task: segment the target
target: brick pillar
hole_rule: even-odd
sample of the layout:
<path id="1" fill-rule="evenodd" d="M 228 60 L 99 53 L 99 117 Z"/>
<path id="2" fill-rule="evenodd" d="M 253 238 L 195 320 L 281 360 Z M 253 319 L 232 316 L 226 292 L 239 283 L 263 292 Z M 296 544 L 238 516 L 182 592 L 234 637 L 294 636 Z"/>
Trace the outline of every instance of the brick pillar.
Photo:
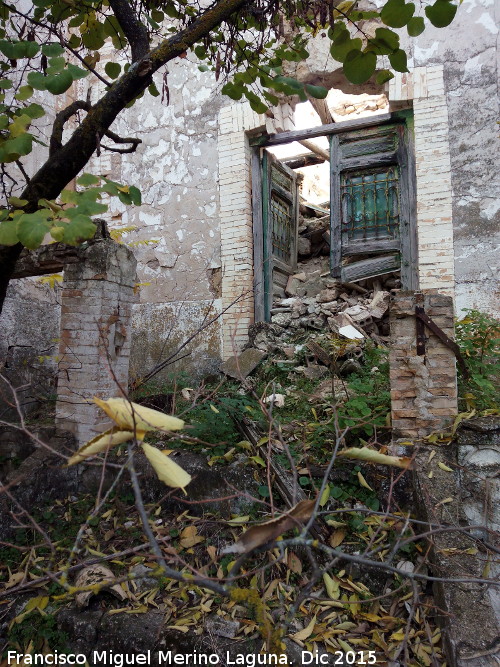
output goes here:
<path id="1" fill-rule="evenodd" d="M 458 412 L 455 355 L 434 333 L 425 327 L 425 355 L 418 356 L 416 348 L 416 324 L 415 309 L 416 305 L 423 306 L 425 312 L 449 338 L 454 338 L 454 314 L 452 297 L 440 294 L 413 292 L 399 292 L 391 297 L 390 322 L 390 352 L 389 356 L 390 372 L 392 425 L 395 438 L 422 438 L 433 432 L 445 430 Z"/>
<path id="2" fill-rule="evenodd" d="M 80 261 L 65 267 L 61 306 L 61 334 L 59 351 L 58 398 L 56 406 L 56 424 L 74 433 L 80 444 L 95 436 L 110 426 L 110 422 L 91 400 L 93 396 L 107 398 L 121 395 L 117 383 L 127 390 L 131 335 L 131 323 L 132 305 L 135 300 L 134 287 L 136 276 L 136 260 L 128 248 L 110 239 L 103 239 L 79 248 Z"/>

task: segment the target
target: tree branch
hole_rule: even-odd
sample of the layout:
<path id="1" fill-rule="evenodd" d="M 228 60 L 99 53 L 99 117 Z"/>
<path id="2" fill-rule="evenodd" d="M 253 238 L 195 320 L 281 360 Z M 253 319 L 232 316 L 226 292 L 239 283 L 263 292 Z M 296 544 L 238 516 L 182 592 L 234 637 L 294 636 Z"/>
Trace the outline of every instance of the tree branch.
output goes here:
<path id="1" fill-rule="evenodd" d="M 145 56 L 150 49 L 148 32 L 145 26 L 137 17 L 133 9 L 127 0 L 109 0 L 110 6 L 131 47 L 132 63 L 136 62 Z"/>

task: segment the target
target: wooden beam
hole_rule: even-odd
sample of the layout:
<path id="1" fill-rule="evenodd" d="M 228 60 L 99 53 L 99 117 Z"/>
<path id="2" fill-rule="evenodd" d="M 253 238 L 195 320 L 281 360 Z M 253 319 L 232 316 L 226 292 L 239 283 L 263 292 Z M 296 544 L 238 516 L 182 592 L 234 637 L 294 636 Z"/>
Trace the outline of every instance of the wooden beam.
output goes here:
<path id="1" fill-rule="evenodd" d="M 267 146 L 272 146 L 284 144 L 296 141 L 311 139 L 316 137 L 334 135 L 347 131 L 361 129 L 365 127 L 371 127 L 388 122 L 394 119 L 391 114 L 386 114 L 374 114 L 373 116 L 360 118 L 348 121 L 329 124 L 303 130 L 284 132 L 269 136 L 263 135 L 250 139 L 250 145 Z"/>
<path id="2" fill-rule="evenodd" d="M 12 278 L 18 279 L 19 278 L 39 276 L 61 272 L 67 264 L 75 263 L 79 261 L 78 252 L 78 248 L 61 243 L 53 243 L 53 244 L 42 246 L 35 251 L 23 250 L 19 259 L 16 264 Z"/>
<path id="3" fill-rule="evenodd" d="M 318 156 L 311 153 L 307 153 L 309 154 L 299 155 L 284 159 L 281 161 L 291 169 L 296 169 L 305 167 L 324 163 L 326 161 Z"/>
<path id="4" fill-rule="evenodd" d="M 325 161 L 330 161 L 329 153 L 325 150 L 321 148 L 311 141 L 307 140 L 301 140 L 297 143 L 299 143 L 306 148 L 323 159 Z"/>

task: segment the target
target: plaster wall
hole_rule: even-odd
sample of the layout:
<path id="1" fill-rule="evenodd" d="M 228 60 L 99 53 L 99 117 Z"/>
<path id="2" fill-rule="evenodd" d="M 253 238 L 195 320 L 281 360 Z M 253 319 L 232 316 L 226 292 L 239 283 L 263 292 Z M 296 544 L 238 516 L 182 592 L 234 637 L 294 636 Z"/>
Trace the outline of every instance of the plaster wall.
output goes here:
<path id="1" fill-rule="evenodd" d="M 410 55 L 409 68 L 441 64 L 443 69 L 445 96 L 447 106 L 451 169 L 451 186 L 455 267 L 455 299 L 457 314 L 464 308 L 474 308 L 500 315 L 498 274 L 499 266 L 498 253 L 500 245 L 500 185 L 498 124 L 499 114 L 499 46 L 500 4 L 492 0 L 465 0 L 459 7 L 455 20 L 448 28 L 439 30 L 430 26 L 415 40 L 401 38 Z"/>

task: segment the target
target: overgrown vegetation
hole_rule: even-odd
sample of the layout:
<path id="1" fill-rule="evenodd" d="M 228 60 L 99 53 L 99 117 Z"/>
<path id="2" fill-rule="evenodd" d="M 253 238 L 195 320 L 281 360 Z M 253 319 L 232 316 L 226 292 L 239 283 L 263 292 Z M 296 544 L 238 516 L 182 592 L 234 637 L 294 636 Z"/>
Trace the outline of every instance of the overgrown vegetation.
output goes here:
<path id="1" fill-rule="evenodd" d="M 456 323 L 456 340 L 460 348 L 470 374 L 467 380 L 459 370 L 459 400 L 463 403 L 463 407 L 469 409 L 474 408 L 479 411 L 500 408 L 500 321 L 484 313 L 474 310 L 465 310 L 465 316 Z"/>

